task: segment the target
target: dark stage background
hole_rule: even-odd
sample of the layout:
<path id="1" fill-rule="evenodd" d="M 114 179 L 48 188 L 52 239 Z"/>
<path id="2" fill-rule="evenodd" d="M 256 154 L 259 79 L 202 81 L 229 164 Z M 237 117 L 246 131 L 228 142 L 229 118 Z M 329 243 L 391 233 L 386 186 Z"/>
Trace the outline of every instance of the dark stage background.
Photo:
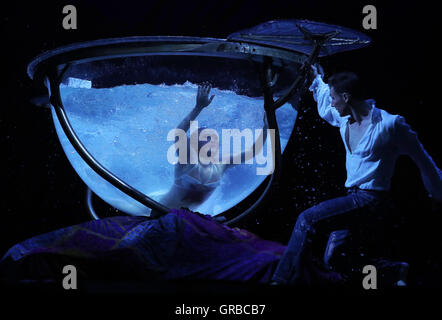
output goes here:
<path id="1" fill-rule="evenodd" d="M 340 25 L 364 32 L 374 39 L 372 45 L 363 49 L 325 58 L 320 61 L 328 75 L 340 70 L 353 70 L 360 74 L 366 84 L 370 97 L 376 99 L 378 107 L 394 114 L 401 114 L 418 134 L 420 139 L 440 168 L 442 164 L 440 149 L 440 120 L 436 116 L 440 103 L 435 104 L 440 88 L 433 86 L 438 64 L 436 42 L 440 40 L 440 25 L 435 8 L 421 1 L 401 2 L 279 1 L 133 1 L 104 1 L 12 2 L 1 6 L 2 65 L 1 70 L 4 82 L 1 87 L 3 100 L 0 119 L 2 160 L 1 227 L 0 251 L 2 255 L 14 244 L 32 236 L 89 220 L 84 201 L 85 186 L 66 159 L 55 132 L 49 110 L 33 106 L 28 101 L 37 92 L 26 73 L 26 66 L 31 59 L 44 51 L 75 42 L 104 38 L 143 35 L 175 35 L 223 38 L 233 32 L 275 19 L 306 19 Z M 287 243 L 298 214 L 305 209 L 324 200 L 344 194 L 345 170 L 345 151 L 337 129 L 330 126 L 320 119 L 311 95 L 307 92 L 302 103 L 303 109 L 297 121 L 295 134 L 285 153 L 283 172 L 280 188 L 275 190 L 256 214 L 236 225 L 268 239 Z M 442 241 L 440 236 L 441 214 L 428 198 L 417 168 L 409 157 L 400 157 L 392 183 L 392 193 L 400 213 L 395 255 L 411 264 L 410 286 L 442 286 L 441 267 Z M 368 4 L 375 4 L 378 15 L 378 30 L 363 30 L 362 25 L 362 8 Z M 78 15 L 78 30 L 64 30 L 62 26 L 62 8 L 68 4 L 76 5 Z"/>

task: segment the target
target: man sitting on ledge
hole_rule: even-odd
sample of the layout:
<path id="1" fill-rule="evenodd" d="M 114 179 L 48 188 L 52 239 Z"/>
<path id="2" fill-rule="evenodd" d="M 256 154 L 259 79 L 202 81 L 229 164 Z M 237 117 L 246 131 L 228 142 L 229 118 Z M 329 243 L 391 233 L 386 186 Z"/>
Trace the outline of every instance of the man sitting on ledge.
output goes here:
<path id="1" fill-rule="evenodd" d="M 357 75 L 350 72 L 338 73 L 329 78 L 328 84 L 324 83 L 322 72 L 318 71 L 319 65 L 312 67 L 313 82 L 310 87 L 316 101 L 320 117 L 332 125 L 339 128 L 346 151 L 346 161 L 347 179 L 344 186 L 348 189 L 348 195 L 325 201 L 304 211 L 299 216 L 284 254 L 272 278 L 272 284 L 305 284 L 305 276 L 310 260 L 312 242 L 317 231 L 326 232 L 343 229 L 376 230 L 384 224 L 385 215 L 391 178 L 393 174 L 396 160 L 400 154 L 409 155 L 419 168 L 426 189 L 436 201 L 442 202 L 442 193 L 441 172 L 420 142 L 416 134 L 400 115 L 392 115 L 385 111 L 376 107 L 373 100 L 364 100 L 361 85 Z"/>

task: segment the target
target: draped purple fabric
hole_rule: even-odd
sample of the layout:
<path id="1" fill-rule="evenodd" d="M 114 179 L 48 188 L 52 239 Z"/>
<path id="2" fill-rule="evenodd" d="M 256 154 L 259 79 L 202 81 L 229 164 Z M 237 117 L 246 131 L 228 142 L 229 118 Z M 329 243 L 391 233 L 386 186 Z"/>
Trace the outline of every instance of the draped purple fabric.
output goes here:
<path id="1" fill-rule="evenodd" d="M 3 276 L 14 277 L 18 279 L 55 279 L 61 276 L 63 265 L 73 265 L 77 268 L 79 275 L 87 278 L 120 279 L 162 279 L 166 280 L 185 279 L 194 279 L 268 282 L 285 248 L 281 243 L 264 240 L 245 230 L 228 227 L 215 221 L 211 216 L 203 215 L 182 209 L 172 209 L 170 213 L 157 219 L 130 216 L 109 218 L 88 222 L 58 230 L 31 238 L 15 245 L 2 258 L 0 265 Z"/>

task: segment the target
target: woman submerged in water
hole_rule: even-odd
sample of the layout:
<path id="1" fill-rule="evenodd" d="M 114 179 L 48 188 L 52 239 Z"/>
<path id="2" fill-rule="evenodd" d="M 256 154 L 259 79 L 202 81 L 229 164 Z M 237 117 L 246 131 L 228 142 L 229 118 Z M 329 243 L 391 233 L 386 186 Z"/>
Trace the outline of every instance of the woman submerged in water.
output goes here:
<path id="1" fill-rule="evenodd" d="M 172 188 L 158 201 L 170 208 L 179 208 L 181 207 L 193 209 L 201 204 L 216 190 L 225 171 L 234 165 L 232 159 L 240 156 L 231 155 L 229 164 L 223 163 L 225 161 L 218 161 L 219 163 L 209 162 L 207 165 L 198 160 L 196 164 L 190 163 L 190 139 L 187 137 L 187 152 L 187 160 L 185 164 L 177 163 L 174 170 L 174 182 Z M 198 91 L 196 99 L 196 105 L 188 115 L 182 120 L 177 129 L 182 129 L 186 134 L 190 127 L 190 122 L 194 120 L 200 113 L 205 108 L 212 102 L 214 95 L 209 98 L 209 94 L 211 89 L 210 85 L 198 86 Z M 260 135 L 255 141 L 251 149 L 241 153 L 241 158 L 244 162 L 254 157 L 254 150 L 256 155 L 261 152 L 262 148 L 267 136 L 267 130 L 268 126 L 264 115 L 264 127 Z M 199 141 L 198 137 L 194 140 L 198 142 L 198 147 L 197 154 L 199 155 L 202 147 L 211 142 L 209 135 L 208 141 Z M 155 217 L 159 215 L 156 211 L 152 211 L 150 216 Z M 259 150 L 255 149 L 256 141 L 262 141 L 263 143 L 257 145 Z M 198 128 L 200 129 L 192 134 L 199 134 L 204 128 Z"/>

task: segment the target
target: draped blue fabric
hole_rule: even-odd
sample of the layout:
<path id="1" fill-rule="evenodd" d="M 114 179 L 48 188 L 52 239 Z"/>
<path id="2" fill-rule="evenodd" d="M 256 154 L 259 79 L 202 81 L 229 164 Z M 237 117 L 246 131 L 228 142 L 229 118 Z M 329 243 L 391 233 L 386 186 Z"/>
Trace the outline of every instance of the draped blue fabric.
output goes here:
<path id="1" fill-rule="evenodd" d="M 75 225 L 31 238 L 15 245 L 2 258 L 0 265 L 4 275 L 21 279 L 57 279 L 65 265 L 74 265 L 81 276 L 90 278 L 158 279 L 162 280 L 191 279 L 268 282 L 286 246 L 276 242 L 264 240 L 245 230 L 228 227 L 215 221 L 212 217 L 185 210 L 172 209 L 170 213 L 157 219 L 149 219 L 144 217 L 126 216 L 107 218 Z"/>

